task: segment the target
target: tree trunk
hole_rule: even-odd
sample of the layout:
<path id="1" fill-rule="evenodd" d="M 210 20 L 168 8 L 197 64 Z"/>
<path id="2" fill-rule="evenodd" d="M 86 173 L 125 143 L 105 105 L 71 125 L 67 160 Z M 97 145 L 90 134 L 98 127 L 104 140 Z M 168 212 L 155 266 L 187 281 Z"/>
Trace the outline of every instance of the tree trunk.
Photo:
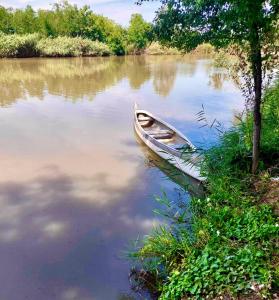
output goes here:
<path id="1" fill-rule="evenodd" d="M 252 164 L 252 173 L 255 174 L 257 170 L 259 162 L 260 150 L 261 128 L 261 109 L 262 87 L 262 63 L 261 48 L 259 40 L 258 32 L 256 32 L 254 41 L 251 44 L 251 59 L 253 75 L 254 85 L 254 92 L 253 115 L 253 141 Z"/>

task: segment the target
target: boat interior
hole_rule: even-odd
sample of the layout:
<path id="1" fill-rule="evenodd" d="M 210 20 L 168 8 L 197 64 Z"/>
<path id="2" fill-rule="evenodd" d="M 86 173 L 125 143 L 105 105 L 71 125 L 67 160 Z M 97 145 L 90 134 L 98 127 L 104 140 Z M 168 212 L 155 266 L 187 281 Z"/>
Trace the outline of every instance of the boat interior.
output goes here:
<path id="1" fill-rule="evenodd" d="M 187 140 L 184 139 L 173 130 L 168 127 L 162 123 L 148 115 L 143 113 L 138 113 L 137 116 L 138 121 L 140 125 L 148 135 L 149 135 L 162 143 L 166 144 L 174 149 L 178 151 L 189 150 L 191 149 L 190 145 L 188 144 Z"/>

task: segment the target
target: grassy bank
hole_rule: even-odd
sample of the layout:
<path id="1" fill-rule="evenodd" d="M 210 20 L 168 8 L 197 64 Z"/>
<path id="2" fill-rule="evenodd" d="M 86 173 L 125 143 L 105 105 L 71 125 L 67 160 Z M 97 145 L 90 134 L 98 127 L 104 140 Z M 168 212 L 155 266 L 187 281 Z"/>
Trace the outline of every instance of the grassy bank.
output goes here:
<path id="1" fill-rule="evenodd" d="M 112 52 L 106 44 L 96 41 L 92 41 L 88 39 L 77 37 L 68 37 L 46 38 L 42 38 L 37 34 L 18 35 L 16 34 L 10 35 L 0 34 L 0 57 L 32 57 L 36 56 L 57 57 L 82 56 L 104 56 L 111 55 Z"/>
<path id="2" fill-rule="evenodd" d="M 236 126 L 221 136 L 218 145 L 204 152 L 205 159 L 202 168 L 204 174 L 207 178 L 205 199 L 192 199 L 191 206 L 177 209 L 173 203 L 167 203 L 163 213 L 170 216 L 170 225 L 157 228 L 145 238 L 135 251 L 130 254 L 135 263 L 136 268 L 133 272 L 133 278 L 138 287 L 146 288 L 160 299 L 237 299 L 261 299 L 265 297 L 271 299 L 277 299 L 279 290 L 278 215 L 279 185 L 278 181 L 273 180 L 271 176 L 278 176 L 279 152 L 279 80 L 276 85 L 266 93 L 264 100 L 263 115 L 262 155 L 260 171 L 257 176 L 250 176 L 251 156 L 251 119 L 249 115 Z"/>
<path id="3" fill-rule="evenodd" d="M 0 58 L 10 58 L 33 57 L 69 57 L 92 56 L 102 56 L 117 55 L 119 54 L 118 47 L 98 41 L 93 41 L 87 38 L 60 36 L 53 38 L 49 37 L 45 37 L 37 33 L 20 35 L 18 34 L 5 34 L 0 32 Z M 144 49 L 137 52 L 133 46 L 126 47 L 126 54 L 165 55 L 181 55 L 183 53 L 174 48 L 169 48 L 162 46 L 157 42 L 153 42 Z M 214 51 L 213 47 L 208 44 L 203 44 L 193 51 L 193 54 L 202 56 L 213 55 Z"/>

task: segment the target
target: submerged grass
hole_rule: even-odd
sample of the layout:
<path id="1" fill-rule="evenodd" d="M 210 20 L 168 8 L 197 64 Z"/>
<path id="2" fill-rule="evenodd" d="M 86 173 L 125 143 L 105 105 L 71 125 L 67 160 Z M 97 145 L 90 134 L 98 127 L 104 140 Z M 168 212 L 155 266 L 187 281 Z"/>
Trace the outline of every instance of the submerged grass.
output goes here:
<path id="1" fill-rule="evenodd" d="M 174 211 L 169 225 L 155 228 L 130 255 L 139 270 L 148 274 L 148 281 L 153 280 L 158 299 L 216 299 L 220 296 L 230 300 L 239 297 L 253 299 L 260 299 L 264 298 L 277 299 L 279 288 L 279 263 L 278 240 L 279 227 L 273 204 L 278 203 L 279 195 L 275 196 L 275 201 L 261 201 L 267 194 L 266 190 L 259 189 L 259 182 L 272 183 L 271 176 L 278 176 L 278 170 L 276 166 L 279 162 L 279 111 L 278 107 L 279 91 L 279 80 L 274 87 L 265 94 L 263 113 L 264 122 L 263 126 L 261 168 L 259 175 L 252 177 L 250 173 L 251 157 L 251 116 L 247 115 L 239 124 L 221 136 L 219 144 L 204 152 L 203 173 L 207 178 L 205 199 L 192 199 L 191 207 Z M 165 202 L 165 210 L 170 210 L 173 204 Z M 191 210 L 192 216 L 190 220 L 187 210 Z"/>

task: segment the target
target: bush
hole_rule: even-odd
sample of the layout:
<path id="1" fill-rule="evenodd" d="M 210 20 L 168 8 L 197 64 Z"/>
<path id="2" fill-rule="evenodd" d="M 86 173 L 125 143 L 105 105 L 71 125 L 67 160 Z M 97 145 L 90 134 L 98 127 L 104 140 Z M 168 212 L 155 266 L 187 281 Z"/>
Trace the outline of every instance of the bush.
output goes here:
<path id="1" fill-rule="evenodd" d="M 8 35 L 1 33 L 0 36 L 0 57 L 30 57 L 37 56 L 39 53 L 36 47 L 37 43 L 39 39 L 39 35 L 35 34 L 29 34 L 21 36 L 16 34 Z"/>
<path id="2" fill-rule="evenodd" d="M 40 39 L 39 34 L 16 35 L 18 34 L 6 35 L 0 32 L 0 57 L 25 57 L 42 56 L 55 57 L 86 56 L 107 56 L 113 54 L 109 48 L 106 44 L 100 42 L 82 38 L 78 37 L 74 38 L 68 37 L 46 38 Z"/>
<path id="3" fill-rule="evenodd" d="M 214 54 L 215 53 L 215 49 L 214 48 L 211 44 L 207 43 L 203 43 L 205 44 L 200 44 L 200 45 L 196 47 L 197 48 L 193 50 L 193 53 L 200 55 L 205 55 L 209 56 Z"/>
<path id="4" fill-rule="evenodd" d="M 41 56 L 57 57 L 84 56 L 106 56 L 111 54 L 111 52 L 108 47 L 108 46 L 103 43 L 95 41 L 92 41 L 88 39 L 84 39 L 79 37 L 74 38 L 68 37 L 58 37 L 56 38 L 45 38 L 40 40 L 37 45 L 37 49 Z"/>
<path id="5" fill-rule="evenodd" d="M 145 53 L 149 55 L 178 55 L 182 53 L 178 50 L 174 48 L 165 47 L 161 45 L 157 42 L 153 42 L 146 48 Z"/>

